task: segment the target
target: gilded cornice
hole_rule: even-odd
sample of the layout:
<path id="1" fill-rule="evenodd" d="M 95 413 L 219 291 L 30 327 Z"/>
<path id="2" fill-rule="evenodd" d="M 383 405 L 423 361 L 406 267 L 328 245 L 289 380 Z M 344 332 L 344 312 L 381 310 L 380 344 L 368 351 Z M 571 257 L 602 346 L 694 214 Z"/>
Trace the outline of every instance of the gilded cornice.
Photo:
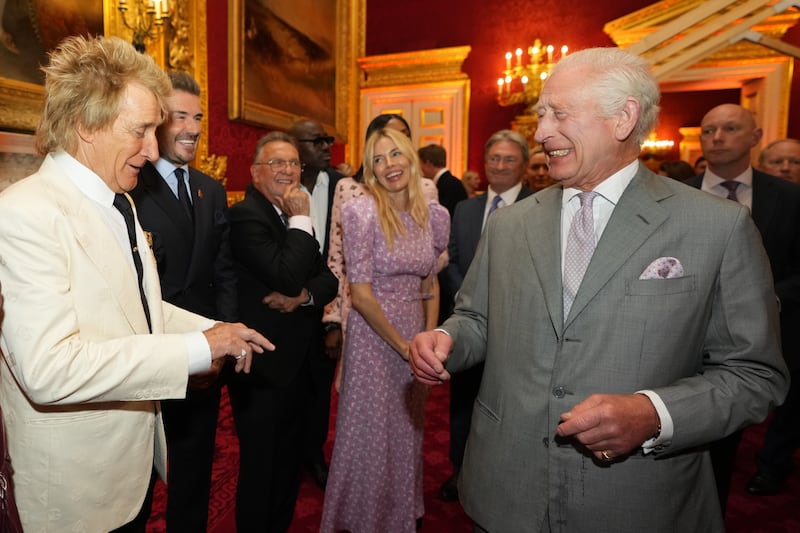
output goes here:
<path id="1" fill-rule="evenodd" d="M 0 122 L 4 129 L 23 131 L 35 131 L 43 108 L 44 90 L 42 86 L 18 81 L 12 79 L 0 78 L 0 100 L 3 104 L 0 108 Z"/>
<path id="2" fill-rule="evenodd" d="M 363 57 L 358 59 L 359 67 L 364 76 L 361 87 L 365 88 L 415 84 L 426 84 L 444 81 L 465 80 L 469 78 L 462 70 L 462 65 L 471 50 L 471 46 L 463 46 L 420 51 Z"/>

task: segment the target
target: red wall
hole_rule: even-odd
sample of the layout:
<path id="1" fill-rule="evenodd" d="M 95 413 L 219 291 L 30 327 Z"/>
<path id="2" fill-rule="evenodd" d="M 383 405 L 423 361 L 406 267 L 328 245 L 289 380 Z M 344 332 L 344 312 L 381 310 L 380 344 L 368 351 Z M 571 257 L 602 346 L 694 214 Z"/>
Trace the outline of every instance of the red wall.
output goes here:
<path id="1" fill-rule="evenodd" d="M 560 0 L 504 0 L 496 3 L 483 0 L 463 0 L 458 3 L 447 0 L 407 0 L 403 2 L 387 2 L 383 0 L 367 0 L 366 54 L 371 55 L 455 46 L 470 45 L 473 49 L 464 64 L 464 71 L 471 77 L 469 167 L 482 170 L 483 144 L 491 133 L 508 126 L 520 109 L 499 107 L 495 100 L 497 76 L 504 65 L 504 53 L 514 47 L 528 44 L 536 37 L 554 44 L 567 44 L 573 50 L 594 46 L 610 46 L 615 44 L 602 30 L 604 23 L 651 4 L 653 0 L 601 0 L 577 3 Z M 227 2 L 208 1 L 209 97 L 209 148 L 211 153 L 228 156 L 228 189 L 243 189 L 249 181 L 249 167 L 255 142 L 267 130 L 229 121 L 227 117 Z M 711 92 L 663 94 L 660 135 L 679 139 L 678 127 L 698 125 L 704 112 L 718 103 L 739 101 L 737 91 L 715 91 Z M 791 117 L 800 115 L 800 67 L 794 72 Z M 795 27 L 784 37 L 784 41 L 800 46 L 800 27 Z M 789 121 L 789 136 L 800 139 L 800 120 Z M 341 161 L 343 147 L 335 146 L 334 163 Z"/>

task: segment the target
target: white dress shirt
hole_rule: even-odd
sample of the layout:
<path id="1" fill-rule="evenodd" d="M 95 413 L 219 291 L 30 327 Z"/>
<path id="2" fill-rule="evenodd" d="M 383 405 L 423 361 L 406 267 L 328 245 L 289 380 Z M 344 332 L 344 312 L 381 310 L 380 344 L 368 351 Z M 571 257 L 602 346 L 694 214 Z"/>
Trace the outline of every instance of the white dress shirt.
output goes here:
<path id="1" fill-rule="evenodd" d="M 72 183 L 89 199 L 99 215 L 106 221 L 131 269 L 134 277 L 138 277 L 134 263 L 126 224 L 122 215 L 113 205 L 115 194 L 99 176 L 65 152 L 53 153 L 53 159 L 63 170 Z M 194 374 L 208 371 L 211 365 L 211 355 L 210 348 L 202 332 L 182 333 L 188 352 L 189 374 Z M 141 228 L 137 223 L 137 247 L 142 248 L 148 245 Z M 209 327 L 214 323 L 209 320 Z M 143 284 L 148 283 L 145 277 Z M 144 286 L 146 293 L 148 287 Z"/>
<path id="2" fill-rule="evenodd" d="M 732 181 L 740 182 L 736 190 L 736 196 L 739 203 L 746 206 L 752 211 L 752 191 L 753 169 L 749 165 L 746 170 Z M 728 198 L 729 190 L 720 184 L 726 180 L 716 175 L 708 167 L 704 173 L 701 186 L 701 190 L 722 198 Z"/>

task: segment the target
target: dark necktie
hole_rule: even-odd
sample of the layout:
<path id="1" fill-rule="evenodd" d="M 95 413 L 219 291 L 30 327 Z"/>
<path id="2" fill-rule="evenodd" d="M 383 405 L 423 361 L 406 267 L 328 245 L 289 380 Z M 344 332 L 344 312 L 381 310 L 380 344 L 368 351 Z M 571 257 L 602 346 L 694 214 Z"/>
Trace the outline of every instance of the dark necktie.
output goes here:
<path id="1" fill-rule="evenodd" d="M 720 184 L 724 187 L 729 191 L 726 199 L 732 200 L 738 203 L 739 201 L 737 196 L 736 191 L 739 185 L 739 182 L 733 181 L 724 181 Z"/>
<path id="2" fill-rule="evenodd" d="M 143 264 L 138 249 L 135 230 L 134 214 L 130 203 L 125 195 L 121 194 L 116 194 L 113 204 L 116 209 L 120 211 L 126 223 L 129 241 L 134 264 L 137 274 L 138 284 L 141 300 L 148 325 L 148 329 L 152 332 L 151 319 L 148 305 L 143 286 Z"/>
<path id="3" fill-rule="evenodd" d="M 491 215 L 495 210 L 497 210 L 502 199 L 500 195 L 496 195 L 493 199 L 492 203 L 491 203 L 487 217 Z"/>
<path id="4" fill-rule="evenodd" d="M 178 199 L 182 206 L 186 214 L 190 220 L 193 220 L 193 210 L 191 202 L 184 179 L 184 170 L 181 168 L 176 168 L 174 172 L 177 179 L 177 183 Z"/>

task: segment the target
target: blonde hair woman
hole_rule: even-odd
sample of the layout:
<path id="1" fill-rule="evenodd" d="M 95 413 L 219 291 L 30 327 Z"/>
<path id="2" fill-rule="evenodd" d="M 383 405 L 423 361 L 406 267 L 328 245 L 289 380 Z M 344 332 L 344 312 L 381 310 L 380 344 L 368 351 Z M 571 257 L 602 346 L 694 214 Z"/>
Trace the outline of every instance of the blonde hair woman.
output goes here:
<path id="1" fill-rule="evenodd" d="M 383 128 L 368 137 L 364 154 L 365 195 L 351 200 L 342 207 L 343 245 L 352 303 L 344 349 L 345 364 L 338 409 L 336 437 L 325 499 L 321 531 L 325 533 L 345 530 L 362 533 L 385 531 L 412 533 L 424 512 L 422 486 L 422 446 L 425 387 L 415 383 L 408 369 L 408 343 L 416 333 L 435 326 L 438 315 L 438 289 L 435 272 L 437 256 L 446 248 L 449 235 L 449 215 L 444 207 L 424 197 L 417 155 L 408 138 L 395 130 Z"/>

